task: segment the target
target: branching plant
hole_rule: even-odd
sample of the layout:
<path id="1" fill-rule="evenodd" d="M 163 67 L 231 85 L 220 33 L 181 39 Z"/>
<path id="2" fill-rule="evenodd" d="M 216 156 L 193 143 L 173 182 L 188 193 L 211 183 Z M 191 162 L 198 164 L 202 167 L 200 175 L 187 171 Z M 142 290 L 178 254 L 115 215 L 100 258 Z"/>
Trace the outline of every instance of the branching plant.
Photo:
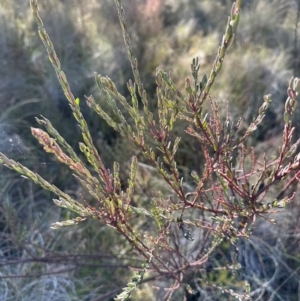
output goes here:
<path id="1" fill-rule="evenodd" d="M 73 219 L 54 223 L 52 229 L 77 224 L 89 218 L 96 219 L 114 229 L 127 240 L 145 264 L 124 290 L 115 300 L 125 300 L 129 298 L 133 289 L 143 282 L 164 278 L 173 281 L 165 291 L 165 300 L 170 300 L 172 295 L 181 286 L 188 283 L 190 276 L 198 273 L 198 281 L 208 281 L 201 271 L 211 256 L 225 240 L 234 245 L 241 238 L 248 238 L 251 234 L 257 218 L 261 217 L 275 223 L 269 216 L 292 201 L 295 194 L 289 188 L 294 188 L 300 176 L 300 155 L 297 151 L 300 141 L 293 142 L 292 116 L 296 106 L 296 97 L 300 90 L 300 79 L 292 78 L 289 83 L 283 117 L 284 123 L 282 142 L 275 157 L 259 159 L 250 143 L 251 134 L 258 129 L 271 102 L 271 95 L 266 95 L 257 115 L 249 127 L 245 128 L 241 119 L 236 121 L 230 119 L 230 113 L 225 117 L 220 113 L 219 104 L 211 96 L 210 91 L 223 65 L 226 52 L 234 39 L 240 15 L 241 1 L 234 2 L 220 46 L 209 76 L 204 75 L 199 79 L 199 60 L 194 58 L 191 65 L 191 77 L 185 80 L 185 91 L 179 91 L 173 81 L 171 74 L 159 68 L 156 72 L 156 82 L 157 112 L 150 111 L 147 95 L 139 74 L 138 63 L 134 55 L 121 0 L 115 1 L 129 61 L 132 69 L 134 80 L 129 80 L 127 86 L 131 97 L 130 101 L 120 94 L 111 78 L 96 74 L 95 79 L 100 92 L 113 112 L 113 117 L 104 111 L 93 96 L 86 97 L 87 105 L 133 145 L 142 157 L 132 156 L 127 186 L 121 185 L 119 164 L 115 161 L 112 172 L 105 166 L 94 143 L 80 108 L 80 100 L 72 94 L 70 86 L 39 14 L 37 0 L 31 0 L 30 3 L 40 36 L 67 100 L 81 130 L 83 142 L 78 143 L 82 154 L 78 155 L 45 117 L 35 119 L 47 130 L 32 128 L 32 134 L 44 148 L 46 152 L 54 154 L 58 160 L 69 167 L 78 181 L 95 200 L 97 205 L 90 205 L 86 200 L 78 201 L 21 164 L 0 153 L 0 163 L 28 178 L 45 189 L 56 194 L 55 205 L 74 211 L 78 216 Z M 181 138 L 174 133 L 174 126 L 183 121 L 188 124 L 185 133 L 200 144 L 196 156 L 205 156 L 205 166 L 194 168 L 202 172 L 191 171 L 191 177 L 194 181 L 194 185 L 187 185 L 177 166 L 176 160 Z M 153 167 L 169 188 L 169 195 L 153 191 L 153 199 L 145 206 L 133 201 L 139 160 L 143 160 Z M 235 291 L 211 284 L 226 293 L 244 300 L 250 299 L 248 283 Z M 150 219 L 152 227 L 146 232 L 135 225 L 137 219 Z M 239 267 L 235 261 L 228 269 L 234 272 Z M 130 121 L 123 115 L 125 110 L 131 117 Z M 148 278 L 144 277 L 147 271 Z"/>

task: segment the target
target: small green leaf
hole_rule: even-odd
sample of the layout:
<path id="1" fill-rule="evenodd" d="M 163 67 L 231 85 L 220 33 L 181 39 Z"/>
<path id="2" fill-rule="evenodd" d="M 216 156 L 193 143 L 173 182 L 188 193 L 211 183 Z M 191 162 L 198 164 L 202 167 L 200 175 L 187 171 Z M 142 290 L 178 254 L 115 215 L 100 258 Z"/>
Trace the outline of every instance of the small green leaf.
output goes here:
<path id="1" fill-rule="evenodd" d="M 80 100 L 81 99 L 77 98 L 75 100 L 76 105 L 79 106 L 80 104 Z"/>
<path id="2" fill-rule="evenodd" d="M 204 76 L 202 78 L 200 85 L 200 90 L 203 90 L 205 87 L 207 83 L 207 77 L 205 73 Z"/>

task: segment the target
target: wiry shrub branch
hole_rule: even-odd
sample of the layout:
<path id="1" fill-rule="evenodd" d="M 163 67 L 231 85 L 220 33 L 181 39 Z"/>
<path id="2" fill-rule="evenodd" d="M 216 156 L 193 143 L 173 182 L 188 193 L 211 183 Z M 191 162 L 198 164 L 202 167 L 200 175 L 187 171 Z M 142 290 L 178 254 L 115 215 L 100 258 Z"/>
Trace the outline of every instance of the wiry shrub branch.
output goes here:
<path id="1" fill-rule="evenodd" d="M 89 218 L 94 218 L 116 229 L 139 254 L 146 263 L 141 273 L 130 282 L 124 292 L 118 296 L 116 300 L 124 300 L 130 297 L 132 290 L 140 283 L 146 270 L 153 273 L 157 277 L 165 277 L 174 281 L 166 295 L 166 299 L 171 297 L 174 292 L 181 284 L 186 282 L 187 275 L 200 269 L 223 241 L 228 240 L 233 244 L 241 237 L 248 238 L 258 217 L 269 219 L 269 213 L 286 206 L 294 197 L 293 193 L 281 198 L 282 192 L 275 198 L 271 192 L 274 186 L 285 191 L 298 180 L 300 171 L 300 154 L 296 154 L 299 141 L 292 143 L 293 129 L 291 120 L 296 104 L 296 97 L 300 90 L 299 78 L 291 78 L 283 117 L 285 124 L 283 131 L 283 140 L 276 158 L 263 158 L 262 162 L 257 158 L 254 150 L 250 147 L 248 139 L 264 120 L 265 113 L 271 102 L 271 95 L 264 96 L 264 101 L 252 123 L 245 131 L 241 130 L 242 120 L 232 121 L 229 116 L 225 118 L 221 115 L 219 105 L 210 95 L 210 91 L 221 68 L 228 48 L 233 41 L 240 15 L 241 0 L 233 4 L 231 15 L 228 20 L 222 42 L 208 78 L 205 74 L 199 81 L 200 64 L 197 58 L 193 59 L 191 66 L 192 80 L 187 77 L 184 94 L 177 89 L 170 74 L 158 68 L 156 72 L 156 81 L 157 113 L 150 111 L 146 93 L 140 78 L 137 61 L 134 55 L 121 1 L 115 0 L 128 57 L 133 71 L 134 81 L 129 80 L 127 85 L 131 98 L 131 103 L 120 93 L 112 80 L 96 73 L 95 79 L 97 86 L 113 113 L 111 117 L 97 102 L 93 96 L 86 97 L 87 104 L 116 131 L 131 142 L 148 163 L 154 167 L 171 192 L 168 198 L 161 193 L 154 193 L 150 204 L 133 203 L 138 165 L 138 158 L 133 156 L 126 190 L 122 188 L 118 163 L 114 163 L 112 172 L 105 166 L 94 144 L 86 122 L 81 112 L 79 99 L 74 96 L 51 41 L 40 17 L 36 0 L 30 0 L 31 8 L 39 29 L 39 34 L 75 118 L 81 130 L 83 141 L 79 143 L 80 150 L 90 165 L 88 167 L 46 118 L 37 119 L 38 123 L 46 128 L 47 132 L 37 128 L 32 128 L 32 134 L 44 148 L 46 152 L 54 154 L 58 160 L 70 168 L 80 183 L 96 201 L 96 207 L 86 203 L 82 204 L 22 165 L 0 154 L 0 162 L 10 168 L 27 177 L 45 189 L 57 194 L 59 199 L 54 201 L 56 205 L 70 209 L 80 216 L 66 221 L 54 223 L 53 228 L 72 225 Z M 202 169 L 202 175 L 192 170 L 191 175 L 195 186 L 188 190 L 185 185 L 188 179 L 184 179 L 178 167 L 177 154 L 181 140 L 174 131 L 174 125 L 188 123 L 186 134 L 199 143 L 199 152 L 204 156 L 205 164 Z M 147 232 L 135 225 L 135 219 L 151 219 L 151 229 Z M 249 299 L 248 292 L 239 294 L 224 290 L 236 297 Z M 119 105 L 131 116 L 134 124 L 127 120 Z M 204 104 L 206 100 L 210 102 L 210 110 L 205 109 Z"/>

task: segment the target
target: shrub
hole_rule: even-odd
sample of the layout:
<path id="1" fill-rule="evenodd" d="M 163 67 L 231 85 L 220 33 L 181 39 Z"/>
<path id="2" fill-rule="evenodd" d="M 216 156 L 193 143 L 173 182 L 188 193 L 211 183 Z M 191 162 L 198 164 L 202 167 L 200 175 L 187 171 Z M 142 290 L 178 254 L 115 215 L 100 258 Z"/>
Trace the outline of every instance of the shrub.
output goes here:
<path id="1" fill-rule="evenodd" d="M 276 223 L 269 215 L 293 201 L 300 171 L 300 156 L 297 152 L 299 141 L 293 142 L 292 137 L 295 129 L 292 125 L 292 118 L 296 105 L 296 97 L 300 90 L 300 82 L 295 76 L 289 82 L 283 116 L 282 145 L 269 156 L 260 157 L 251 146 L 251 138 L 263 121 L 271 102 L 271 95 L 265 95 L 257 114 L 249 126 L 244 126 L 242 119 L 232 120 L 229 104 L 226 115 L 222 114 L 220 104 L 209 94 L 223 65 L 226 52 L 234 40 L 240 15 L 241 1 L 234 3 L 223 37 L 209 75 L 199 75 L 200 66 L 198 58 L 193 59 L 191 65 L 191 77 L 185 79 L 185 91 L 181 92 L 173 82 L 171 74 L 160 68 L 156 69 L 156 82 L 157 112 L 151 108 L 138 68 L 127 26 L 122 1 L 115 0 L 128 58 L 132 69 L 134 80 L 129 80 L 127 86 L 130 96 L 130 102 L 120 93 L 112 79 L 99 74 L 95 75 L 96 83 L 111 112 L 107 113 L 91 95 L 86 97 L 86 104 L 131 144 L 136 153 L 132 156 L 127 182 L 120 177 L 120 165 L 115 161 L 111 170 L 105 165 L 94 143 L 86 121 L 81 111 L 81 100 L 74 96 L 51 41 L 40 17 L 36 0 L 30 0 L 31 8 L 39 29 L 39 34 L 73 114 L 80 128 L 83 141 L 79 143 L 81 154 L 77 154 L 64 138 L 58 133 L 46 117 L 36 118 L 37 122 L 47 129 L 31 128 L 32 134 L 44 148 L 46 152 L 54 154 L 58 160 L 69 167 L 85 190 L 81 201 L 75 200 L 73 196 L 61 190 L 28 168 L 0 153 L 0 163 L 28 178 L 41 187 L 57 195 L 54 204 L 78 214 L 73 218 L 52 224 L 53 229 L 70 226 L 93 219 L 111 227 L 133 248 L 128 253 L 143 261 L 142 266 L 135 266 L 136 271 L 122 292 L 118 292 L 115 300 L 127 300 L 138 285 L 152 281 L 157 284 L 159 279 L 165 279 L 166 287 L 162 287 L 163 299 L 169 300 L 178 293 L 178 288 L 183 288 L 186 300 L 198 295 L 204 297 L 211 291 L 216 291 L 215 296 L 226 294 L 230 297 L 248 301 L 251 297 L 249 281 L 241 282 L 237 275 L 239 269 L 237 244 L 239 240 L 250 238 L 258 217 Z M 178 167 L 178 154 L 181 144 L 178 128 L 184 127 L 187 137 L 196 143 L 199 152 L 194 154 L 199 163 L 188 175 Z M 153 191 L 144 191 L 145 197 L 139 197 L 137 181 L 144 181 L 153 186 Z M 219 253 L 224 251 L 229 254 L 216 261 Z"/>

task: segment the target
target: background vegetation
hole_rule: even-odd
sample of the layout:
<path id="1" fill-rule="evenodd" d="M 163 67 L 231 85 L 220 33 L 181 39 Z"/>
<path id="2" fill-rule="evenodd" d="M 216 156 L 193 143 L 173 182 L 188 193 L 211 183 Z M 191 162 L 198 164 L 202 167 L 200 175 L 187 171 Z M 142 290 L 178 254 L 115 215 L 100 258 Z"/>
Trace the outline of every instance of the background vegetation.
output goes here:
<path id="1" fill-rule="evenodd" d="M 53 196 L 1 166 L 0 213 L 0 300 L 111 300 L 126 284 L 131 273 L 127 266 L 141 266 L 133 256 L 129 257 L 130 246 L 111 230 L 95 221 L 90 221 L 77 227 L 53 231 L 49 229 L 51 222 L 67 218 L 71 212 L 61 210 L 51 202 Z M 76 149 L 79 135 L 74 119 L 36 32 L 36 28 L 27 2 L 22 0 L 0 0 L 0 109 L 0 151 L 30 167 L 64 190 L 78 197 L 83 193 L 69 172 L 51 157 L 46 155 L 31 137 L 30 126 L 35 124 L 34 116 L 42 115 L 48 118 L 69 143 Z M 299 4 L 294 1 L 274 0 L 245 1 L 236 39 L 227 56 L 221 72 L 212 92 L 212 97 L 220 102 L 225 116 L 229 102 L 231 115 L 244 119 L 243 128 L 249 125 L 262 102 L 262 95 L 269 93 L 273 94 L 273 100 L 263 125 L 252 140 L 258 153 L 276 151 L 284 122 L 282 118 L 286 96 L 286 88 L 291 75 L 299 75 L 299 47 L 297 23 Z M 156 66 L 172 72 L 176 86 L 184 88 L 184 80 L 190 73 L 191 58 L 199 56 L 202 74 L 209 72 L 224 31 L 226 19 L 233 1 L 155 0 L 133 0 L 126 3 L 125 10 L 143 81 L 150 97 L 154 100 L 150 105 L 156 107 L 154 77 Z M 55 47 L 74 94 L 81 99 L 86 95 L 99 95 L 93 77 L 94 71 L 107 75 L 117 84 L 120 93 L 127 96 L 126 81 L 132 77 L 113 1 L 39 1 L 44 23 Z M 242 266 L 241 273 L 234 275 L 236 282 L 247 279 L 257 291 L 254 300 L 299 300 L 299 205 L 297 199 L 276 217 L 277 225 L 273 226 L 262 219 L 250 240 L 239 242 L 239 261 Z M 83 107 L 84 114 L 102 157 L 109 166 L 116 159 L 124 168 L 130 164 L 128 160 L 134 151 L 127 141 L 112 130 L 87 107 Z M 142 162 L 139 167 L 138 188 L 136 202 L 145 202 L 154 190 L 168 191 L 149 167 Z M 187 177 L 190 171 L 201 165 L 193 154 L 198 151 L 198 146 L 185 137 L 179 159 L 179 170 Z M 144 284 L 133 300 L 161 300 L 168 283 Z M 228 285 L 233 279 L 225 271 L 210 276 L 213 283 Z M 230 253 L 230 248 L 226 245 L 210 260 L 221 263 Z M 220 300 L 219 290 L 203 290 L 201 295 L 212 300 Z M 189 293 L 181 291 L 174 298 L 180 300 Z M 152 225 L 140 224 L 146 231 Z M 195 291 L 189 294 L 197 296 L 197 288 L 191 285 Z M 300 123 L 296 117 L 294 123 L 299 129 Z M 183 129 L 178 128 L 178 134 L 183 133 Z M 299 133 L 295 133 L 295 139 L 299 138 Z"/>

